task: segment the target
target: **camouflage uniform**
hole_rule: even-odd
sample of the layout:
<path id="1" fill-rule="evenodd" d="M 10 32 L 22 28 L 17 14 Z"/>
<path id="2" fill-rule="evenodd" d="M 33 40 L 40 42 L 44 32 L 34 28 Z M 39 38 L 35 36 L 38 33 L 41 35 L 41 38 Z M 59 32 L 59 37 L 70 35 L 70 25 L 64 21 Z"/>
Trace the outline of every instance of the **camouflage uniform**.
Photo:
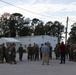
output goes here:
<path id="1" fill-rule="evenodd" d="M 59 45 L 57 44 L 54 50 L 56 58 L 57 60 L 60 56 L 60 54 Z"/>
<path id="2" fill-rule="evenodd" d="M 71 45 L 69 49 L 69 60 L 72 61 L 73 61 L 73 45 Z"/>
<path id="3" fill-rule="evenodd" d="M 28 62 L 30 58 L 31 60 L 32 62 L 33 54 L 32 50 L 33 52 L 33 50 L 31 46 L 31 44 L 29 44 L 28 48 L 27 46 L 28 54 Z"/>
<path id="4" fill-rule="evenodd" d="M 9 53 L 10 44 L 7 44 L 6 53 L 7 62 L 9 63 L 9 56 L 10 58 Z"/>
<path id="5" fill-rule="evenodd" d="M 7 50 L 4 44 L 4 42 L 2 46 L 3 52 L 3 63 L 5 58 L 6 63 L 7 61 L 6 51 L 7 53 L 6 49 Z"/>
<path id="6" fill-rule="evenodd" d="M 41 44 L 40 51 L 40 58 L 42 61 L 42 51 L 41 53 L 42 46 L 45 44 Z"/>
<path id="7" fill-rule="evenodd" d="M 12 63 L 16 64 L 16 60 L 15 59 L 16 55 L 16 51 L 14 45 L 15 44 L 10 44 L 10 46 L 8 48 L 8 61 L 11 65 Z"/>
<path id="8" fill-rule="evenodd" d="M 3 62 L 2 58 L 3 60 L 3 54 L 2 45 L 0 45 L 0 63 L 4 63 Z"/>
<path id="9" fill-rule="evenodd" d="M 19 60 L 22 61 L 23 53 L 23 48 L 21 43 L 20 46 L 18 50 L 19 50 Z"/>
<path id="10" fill-rule="evenodd" d="M 16 59 L 15 61 L 16 55 L 16 53 L 15 44 L 12 44 L 11 51 L 11 59 L 14 64 L 16 64 Z"/>
<path id="11" fill-rule="evenodd" d="M 12 63 L 11 60 L 11 44 L 9 43 L 7 47 L 7 55 L 8 63 Z"/>
<path id="12" fill-rule="evenodd" d="M 36 45 L 35 50 L 35 61 L 36 59 L 39 60 L 39 49 L 38 45 Z"/>
<path id="13" fill-rule="evenodd" d="M 76 61 L 76 49 L 74 49 L 73 52 L 73 61 Z"/>
<path id="14" fill-rule="evenodd" d="M 33 51 L 32 49 L 33 55 L 32 57 L 34 58 L 32 59 L 35 60 L 35 56 L 36 44 L 34 42 L 34 46 L 32 47 Z"/>
<path id="15" fill-rule="evenodd" d="M 49 51 L 50 59 L 52 59 L 52 46 L 51 45 L 49 46 L 50 52 Z"/>

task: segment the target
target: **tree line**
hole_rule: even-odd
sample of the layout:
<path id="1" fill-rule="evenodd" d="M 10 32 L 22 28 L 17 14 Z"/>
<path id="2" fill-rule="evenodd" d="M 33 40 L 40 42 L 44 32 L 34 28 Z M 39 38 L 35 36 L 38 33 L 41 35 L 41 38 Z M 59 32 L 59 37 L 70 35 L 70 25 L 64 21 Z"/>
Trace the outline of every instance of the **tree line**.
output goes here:
<path id="1" fill-rule="evenodd" d="M 69 44 L 76 43 L 76 22 L 71 25 L 71 30 L 69 34 L 70 38 L 69 36 L 68 41 Z"/>
<path id="2" fill-rule="evenodd" d="M 31 36 L 32 33 L 34 33 L 34 35 L 49 35 L 58 37 L 58 41 L 59 40 L 62 38 L 62 32 L 64 32 L 64 26 L 61 22 L 57 21 L 51 22 L 53 21 L 49 21 L 44 24 L 45 23 L 41 20 L 37 18 L 29 19 L 31 18 L 25 18 L 22 14 L 18 13 L 8 14 L 10 13 L 3 13 L 5 14 L 1 15 L 0 22 L 0 36 L 3 37 L 13 37 L 20 36 L 18 37 L 25 36 Z"/>

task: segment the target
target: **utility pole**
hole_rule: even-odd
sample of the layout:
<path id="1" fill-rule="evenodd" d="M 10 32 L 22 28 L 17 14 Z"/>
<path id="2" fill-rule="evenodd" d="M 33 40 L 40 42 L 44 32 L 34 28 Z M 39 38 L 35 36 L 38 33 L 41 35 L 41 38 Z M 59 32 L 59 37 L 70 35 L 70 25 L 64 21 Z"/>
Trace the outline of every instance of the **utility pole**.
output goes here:
<path id="1" fill-rule="evenodd" d="M 68 27 L 68 22 L 69 18 L 67 16 L 66 25 L 65 36 L 65 44 L 67 44 L 67 39 Z"/>

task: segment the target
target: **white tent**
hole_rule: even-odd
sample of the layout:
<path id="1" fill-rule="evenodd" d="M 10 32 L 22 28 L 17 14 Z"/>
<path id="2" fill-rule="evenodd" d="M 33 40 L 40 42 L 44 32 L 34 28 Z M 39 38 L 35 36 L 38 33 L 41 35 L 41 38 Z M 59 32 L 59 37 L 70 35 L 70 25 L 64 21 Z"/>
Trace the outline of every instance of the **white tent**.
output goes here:
<path id="1" fill-rule="evenodd" d="M 12 38 L 1 38 L 0 41 L 1 44 L 4 43 L 15 42 L 13 43 L 21 42 L 19 40 Z"/>
<path id="2" fill-rule="evenodd" d="M 12 38 L 0 38 L 0 44 L 5 43 L 5 47 L 7 43 L 13 43 L 13 41 L 16 45 L 15 47 L 17 51 L 20 44 L 20 41 L 16 39 Z"/>

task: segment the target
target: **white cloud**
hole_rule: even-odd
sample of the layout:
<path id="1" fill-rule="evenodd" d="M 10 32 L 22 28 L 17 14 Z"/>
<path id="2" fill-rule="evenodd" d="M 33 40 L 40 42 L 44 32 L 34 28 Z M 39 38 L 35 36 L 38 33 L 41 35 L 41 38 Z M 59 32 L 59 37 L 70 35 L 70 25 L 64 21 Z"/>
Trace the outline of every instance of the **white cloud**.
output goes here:
<path id="1" fill-rule="evenodd" d="M 57 20 L 63 22 L 63 23 L 66 24 L 63 22 L 63 20 L 66 20 L 66 18 L 67 16 L 72 16 L 72 14 L 71 15 L 69 15 L 70 12 L 73 13 L 73 12 L 76 12 L 76 2 L 74 2 L 69 4 L 62 4 L 62 3 L 59 3 L 59 4 L 53 4 L 53 3 L 50 3 L 51 1 L 50 0 L 47 0 L 45 2 L 41 2 L 41 0 L 38 0 L 39 3 L 36 3 L 37 0 L 32 0 L 32 1 L 28 2 L 29 0 L 26 1 L 26 3 L 20 2 L 18 0 L 17 3 L 15 5 L 24 9 L 29 10 L 29 11 L 35 12 L 35 13 L 33 13 L 23 10 L 17 8 L 9 5 L 9 6 L 5 6 L 5 7 L 4 6 L 2 8 L 0 8 L 0 14 L 3 14 L 4 12 L 15 13 L 16 12 L 22 13 L 26 18 L 29 17 L 29 18 L 33 18 L 35 17 L 44 20 L 44 21 L 52 20 L 53 21 Z M 41 15 L 45 15 L 45 16 L 41 16 Z M 38 14 L 35 14 L 35 13 L 38 13 Z M 74 15 L 75 18 L 76 16 Z M 42 0 L 42 1 L 44 1 L 44 0 Z M 38 14 L 40 14 L 39 16 Z M 66 14 L 66 13 L 68 13 Z M 2 6 L 2 5 L 1 5 Z"/>
<path id="2" fill-rule="evenodd" d="M 48 21 L 57 21 L 55 20 L 62 22 L 63 25 L 66 26 L 66 18 L 68 15 L 70 19 L 71 19 L 73 20 L 69 20 L 68 31 L 69 33 L 70 31 L 71 25 L 75 22 L 76 16 L 76 15 L 75 15 L 72 13 L 76 12 L 76 2 L 70 3 L 71 4 L 57 3 L 59 4 L 55 3 L 55 4 L 51 2 L 53 0 L 44 0 L 46 1 L 42 0 L 29 0 L 31 1 L 27 0 L 26 1 L 26 3 L 22 2 L 23 1 L 16 0 L 17 2 L 13 5 L 15 5 L 24 9 L 24 10 L 19 9 L 15 7 L 8 5 L 9 6 L 0 5 L 1 9 L 0 7 L 0 14 L 3 14 L 5 12 L 12 13 L 10 14 L 17 12 L 22 14 L 26 17 L 24 18 L 28 18 L 28 17 L 32 19 L 33 18 L 38 18 L 45 22 L 46 23 Z M 27 9 L 28 10 L 31 11 L 30 13 L 29 11 L 28 13 Z M 44 16 L 40 16 L 42 15 L 46 15 Z M 34 12 L 36 12 L 34 13 L 32 13 L 31 12 Z M 37 13 L 39 13 L 37 14 L 34 14 Z M 71 14 L 69 14 L 70 12 Z M 39 16 L 38 14 L 40 14 Z"/>

